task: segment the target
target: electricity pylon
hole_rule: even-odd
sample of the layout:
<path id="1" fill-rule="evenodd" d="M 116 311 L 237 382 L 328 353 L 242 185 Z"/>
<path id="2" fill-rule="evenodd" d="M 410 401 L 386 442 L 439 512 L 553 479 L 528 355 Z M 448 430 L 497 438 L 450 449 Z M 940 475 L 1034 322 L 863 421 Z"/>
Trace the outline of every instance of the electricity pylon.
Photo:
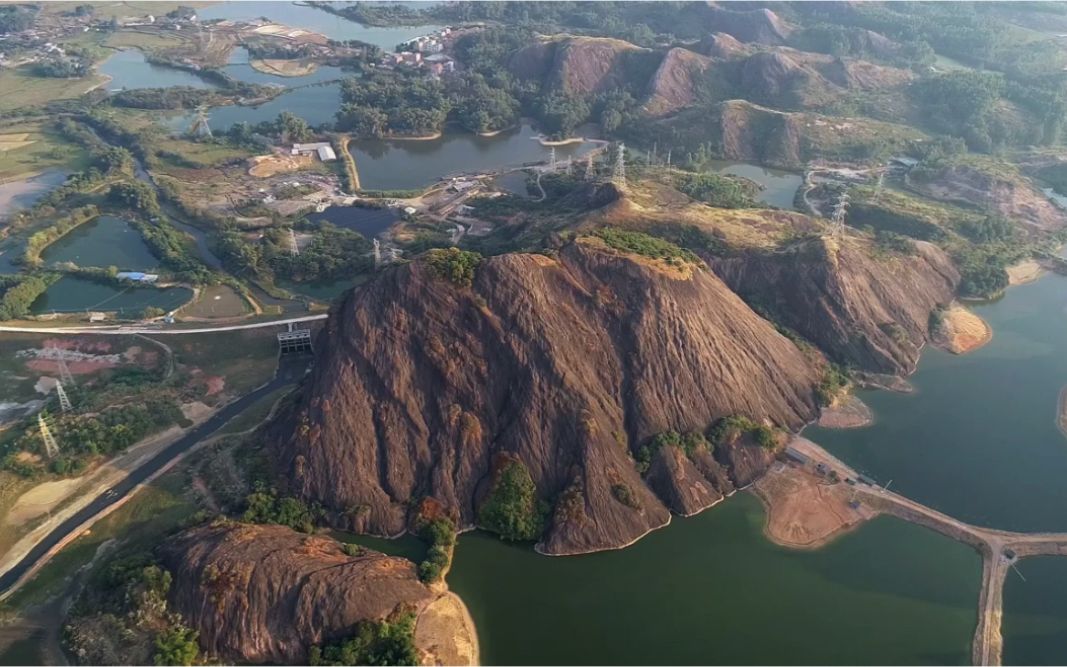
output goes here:
<path id="1" fill-rule="evenodd" d="M 72 405 L 70 400 L 63 387 L 62 382 L 56 382 L 56 389 L 62 412 L 66 413 L 72 411 Z"/>
<path id="2" fill-rule="evenodd" d="M 56 458 L 59 454 L 59 448 L 58 444 L 50 430 L 42 414 L 38 412 L 38 421 L 43 441 L 44 441 L 46 453 L 49 458 Z"/>

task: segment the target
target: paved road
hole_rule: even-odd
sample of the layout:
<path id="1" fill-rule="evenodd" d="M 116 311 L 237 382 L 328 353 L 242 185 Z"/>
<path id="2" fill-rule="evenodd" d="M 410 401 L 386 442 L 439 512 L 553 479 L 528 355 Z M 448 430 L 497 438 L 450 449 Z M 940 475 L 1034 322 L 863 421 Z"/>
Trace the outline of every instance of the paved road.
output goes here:
<path id="1" fill-rule="evenodd" d="M 18 563 L 0 576 L 0 594 L 5 593 L 44 556 L 56 545 L 100 512 L 129 494 L 135 487 L 182 453 L 213 433 L 262 397 L 281 387 L 297 382 L 303 375 L 308 365 L 309 357 L 305 356 L 282 357 L 275 379 L 268 384 L 244 396 L 225 407 L 208 420 L 171 445 L 137 469 L 132 471 L 128 477 L 57 527 L 45 537 Z"/>
<path id="2" fill-rule="evenodd" d="M 139 334 L 170 335 L 204 333 L 210 333 L 268 327 L 293 323 L 299 323 L 327 319 L 329 314 L 323 313 L 302 317 L 238 325 L 190 329 L 166 329 L 161 327 L 112 325 L 91 327 L 58 327 L 54 328 L 32 327 L 0 326 L 0 331 L 38 333 L 75 334 Z"/>

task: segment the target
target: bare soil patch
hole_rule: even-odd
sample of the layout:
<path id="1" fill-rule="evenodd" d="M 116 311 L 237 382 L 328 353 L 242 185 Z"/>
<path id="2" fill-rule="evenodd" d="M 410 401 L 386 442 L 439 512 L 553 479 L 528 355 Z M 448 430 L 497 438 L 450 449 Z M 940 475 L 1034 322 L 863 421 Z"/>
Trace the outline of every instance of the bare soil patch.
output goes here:
<path id="1" fill-rule="evenodd" d="M 818 422 L 819 426 L 827 428 L 857 428 L 867 426 L 873 423 L 873 414 L 868 406 L 857 397 L 852 395 L 847 395 L 838 399 L 832 406 L 823 409 Z"/>
<path id="2" fill-rule="evenodd" d="M 954 304 L 940 314 L 939 324 L 932 333 L 932 341 L 939 347 L 955 354 L 963 354 L 979 347 L 989 342 L 992 337 L 992 330 L 981 318 L 958 304 Z"/>
<path id="3" fill-rule="evenodd" d="M 1009 285 L 1013 286 L 1025 284 L 1036 280 L 1046 272 L 1037 261 L 1031 259 L 1023 261 L 1006 269 L 1009 277 Z"/>
<path id="4" fill-rule="evenodd" d="M 766 536 L 773 542 L 790 548 L 811 549 L 819 547 L 877 514 L 873 509 L 863 504 L 854 509 L 848 506 L 851 499 L 851 486 L 843 482 L 833 484 L 805 468 L 789 465 L 779 472 L 769 472 L 753 485 L 753 491 L 767 504 Z"/>
<path id="5" fill-rule="evenodd" d="M 268 155 L 249 158 L 249 175 L 260 178 L 267 178 L 277 174 L 308 169 L 314 165 L 315 159 L 309 155 Z"/>
<path id="6" fill-rule="evenodd" d="M 76 478 L 66 479 L 43 483 L 31 489 L 18 498 L 3 521 L 6 526 L 17 527 L 52 510 L 62 502 L 87 481 L 87 476 Z"/>
<path id="7" fill-rule="evenodd" d="M 427 606 L 419 616 L 415 632 L 415 642 L 423 665 L 475 666 L 480 664 L 478 645 L 474 623 L 461 599 L 453 593 L 447 592 Z"/>

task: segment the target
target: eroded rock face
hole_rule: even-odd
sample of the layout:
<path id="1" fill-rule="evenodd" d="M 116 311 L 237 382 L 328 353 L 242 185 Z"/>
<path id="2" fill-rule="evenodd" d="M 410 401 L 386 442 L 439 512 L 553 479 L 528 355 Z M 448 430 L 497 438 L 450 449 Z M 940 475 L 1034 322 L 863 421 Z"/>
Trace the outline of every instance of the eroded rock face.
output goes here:
<path id="1" fill-rule="evenodd" d="M 581 502 L 576 521 L 554 520 L 539 548 L 557 555 L 620 547 L 668 521 L 668 509 L 637 473 L 630 454 L 659 432 L 703 429 L 720 417 L 738 413 L 784 427 L 797 427 L 817 414 L 812 390 L 818 373 L 796 347 L 755 314 L 706 267 L 684 270 L 642 257 L 625 256 L 583 241 L 562 247 L 557 261 L 541 255 L 511 254 L 484 261 L 471 288 L 459 288 L 432 276 L 422 261 L 391 269 L 350 293 L 333 315 L 317 343 L 317 359 L 301 403 L 274 423 L 267 436 L 280 482 L 290 493 L 324 504 L 336 526 L 390 536 L 404 530 L 408 501 L 430 495 L 449 507 L 461 527 L 472 526 L 489 484 L 490 459 L 495 452 L 509 452 L 529 469 L 540 498 L 553 503 L 567 488 L 578 488 Z M 726 490 L 712 466 L 703 475 L 720 494 Z M 633 502 L 623 503 L 611 492 L 614 485 L 630 488 Z M 693 506 L 687 501 L 676 505 L 685 513 Z"/>
<path id="2" fill-rule="evenodd" d="M 938 305 L 951 301 L 960 276 L 944 252 L 929 243 L 916 242 L 917 255 L 875 261 L 864 249 L 847 244 L 835 249 L 814 240 L 802 250 L 770 256 L 758 256 L 713 260 L 712 265 L 717 274 L 736 291 L 750 301 L 764 305 L 785 325 L 798 332 L 834 359 L 868 371 L 895 374 L 909 374 L 918 362 L 920 347 L 929 336 L 929 313 Z"/>
<path id="3" fill-rule="evenodd" d="M 355 557 L 345 555 L 335 540 L 301 534 L 286 527 L 229 523 L 197 527 L 177 535 L 160 548 L 163 562 L 172 575 L 171 605 L 199 635 L 202 649 L 224 660 L 240 663 L 306 664 L 309 647 L 345 634 L 359 620 L 384 618 L 400 605 L 423 606 L 433 598 L 431 591 L 418 580 L 413 562 L 364 549 Z"/>

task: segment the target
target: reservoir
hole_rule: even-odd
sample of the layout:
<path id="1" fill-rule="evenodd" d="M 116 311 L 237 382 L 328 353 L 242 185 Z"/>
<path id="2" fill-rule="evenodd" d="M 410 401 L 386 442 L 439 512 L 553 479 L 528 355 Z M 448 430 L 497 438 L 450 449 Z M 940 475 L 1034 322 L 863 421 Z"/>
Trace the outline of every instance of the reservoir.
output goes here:
<path id="1" fill-rule="evenodd" d="M 803 182 L 803 178 L 800 174 L 768 168 L 752 164 L 719 160 L 711 160 L 707 163 L 706 172 L 744 177 L 765 186 L 756 196 L 757 200 L 784 210 L 794 210 L 794 198 L 797 191 Z"/>
<path id="2" fill-rule="evenodd" d="M 68 276 L 64 276 L 50 287 L 34 301 L 30 308 L 31 314 L 64 313 L 91 311 L 118 312 L 129 316 L 147 307 L 158 307 L 168 312 L 189 301 L 193 295 L 192 290 L 184 287 L 173 287 L 161 289 L 128 287 L 122 288 Z"/>
<path id="3" fill-rule="evenodd" d="M 171 67 L 153 65 L 147 62 L 143 53 L 136 49 L 119 50 L 98 67 L 99 73 L 113 78 L 106 85 L 107 90 L 173 87 L 180 86 L 199 88 L 211 88 L 216 87 L 196 74 Z"/>
<path id="4" fill-rule="evenodd" d="M 340 107 L 340 84 L 328 84 L 324 85 L 313 85 L 282 94 L 265 103 L 255 106 L 228 105 L 210 108 L 210 126 L 215 133 L 224 132 L 236 123 L 247 122 L 253 125 L 263 121 L 274 121 L 282 111 L 290 111 L 304 120 L 311 126 L 315 126 L 334 121 L 334 114 Z M 169 117 L 163 124 L 174 132 L 186 132 L 193 120 L 196 113 L 185 113 Z M 273 79 L 280 78 L 269 75 Z"/>
<path id="5" fill-rule="evenodd" d="M 144 271 L 156 267 L 159 262 L 149 251 L 139 232 L 124 220 L 110 216 L 101 216 L 77 227 L 43 250 L 41 257 L 46 264 L 61 262 L 71 262 L 83 267 L 103 267 L 116 266 L 120 270 Z"/>
<path id="6" fill-rule="evenodd" d="M 363 189 L 418 189 L 428 186 L 449 174 L 467 173 L 518 167 L 528 163 L 549 161 L 552 148 L 537 141 L 538 133 L 529 124 L 489 137 L 484 137 L 465 132 L 446 132 L 442 137 L 431 140 L 393 140 L 385 139 L 352 141 L 350 151 L 355 160 Z M 580 142 L 555 147 L 557 161 L 578 158 L 596 145 L 591 142 Z"/>
<path id="7" fill-rule="evenodd" d="M 917 389 L 910 395 L 881 391 L 863 391 L 858 394 L 873 410 L 876 423 L 866 428 L 837 431 L 810 427 L 803 433 L 847 463 L 884 484 L 891 480 L 894 491 L 957 518 L 977 525 L 1024 532 L 1067 531 L 1067 441 L 1055 424 L 1059 393 L 1067 383 L 1067 281 L 1054 273 L 1028 285 L 1012 287 L 999 302 L 967 305 L 994 329 L 989 344 L 960 357 L 929 347 L 925 348 L 917 371 L 909 380 Z"/>
<path id="8" fill-rule="evenodd" d="M 224 69 L 225 73 L 238 80 L 250 83 L 293 87 L 338 80 L 357 75 L 359 73 L 347 72 L 338 67 L 320 65 L 314 72 L 308 75 L 296 77 L 275 75 L 257 70 L 251 66 L 250 59 L 247 49 L 239 46 L 232 51 L 228 64 Z"/>
<path id="9" fill-rule="evenodd" d="M 465 601 L 478 628 L 482 664 L 970 664 L 970 645 L 975 627 L 981 568 L 980 556 L 969 547 L 893 517 L 880 517 L 818 551 L 795 551 L 776 546 L 762 536 L 765 514 L 758 498 L 742 492 L 718 506 L 688 519 L 675 517 L 669 527 L 654 532 L 626 549 L 572 557 L 549 557 L 482 532 L 465 533 L 459 537 L 448 585 Z"/>
<path id="10" fill-rule="evenodd" d="M 237 20 L 252 20 L 264 17 L 274 22 L 311 31 L 339 41 L 357 40 L 376 45 L 391 53 L 398 44 L 440 29 L 442 26 L 395 27 L 381 28 L 365 26 L 336 15 L 304 5 L 298 5 L 290 2 L 251 1 L 247 2 L 227 2 L 197 9 L 197 15 L 202 20 L 222 19 Z"/>
<path id="11" fill-rule="evenodd" d="M 326 221 L 338 227 L 354 231 L 369 239 L 373 238 L 385 231 L 400 218 L 396 208 L 372 208 L 331 206 L 324 211 L 312 213 L 306 216 L 309 221 L 314 222 Z"/>

